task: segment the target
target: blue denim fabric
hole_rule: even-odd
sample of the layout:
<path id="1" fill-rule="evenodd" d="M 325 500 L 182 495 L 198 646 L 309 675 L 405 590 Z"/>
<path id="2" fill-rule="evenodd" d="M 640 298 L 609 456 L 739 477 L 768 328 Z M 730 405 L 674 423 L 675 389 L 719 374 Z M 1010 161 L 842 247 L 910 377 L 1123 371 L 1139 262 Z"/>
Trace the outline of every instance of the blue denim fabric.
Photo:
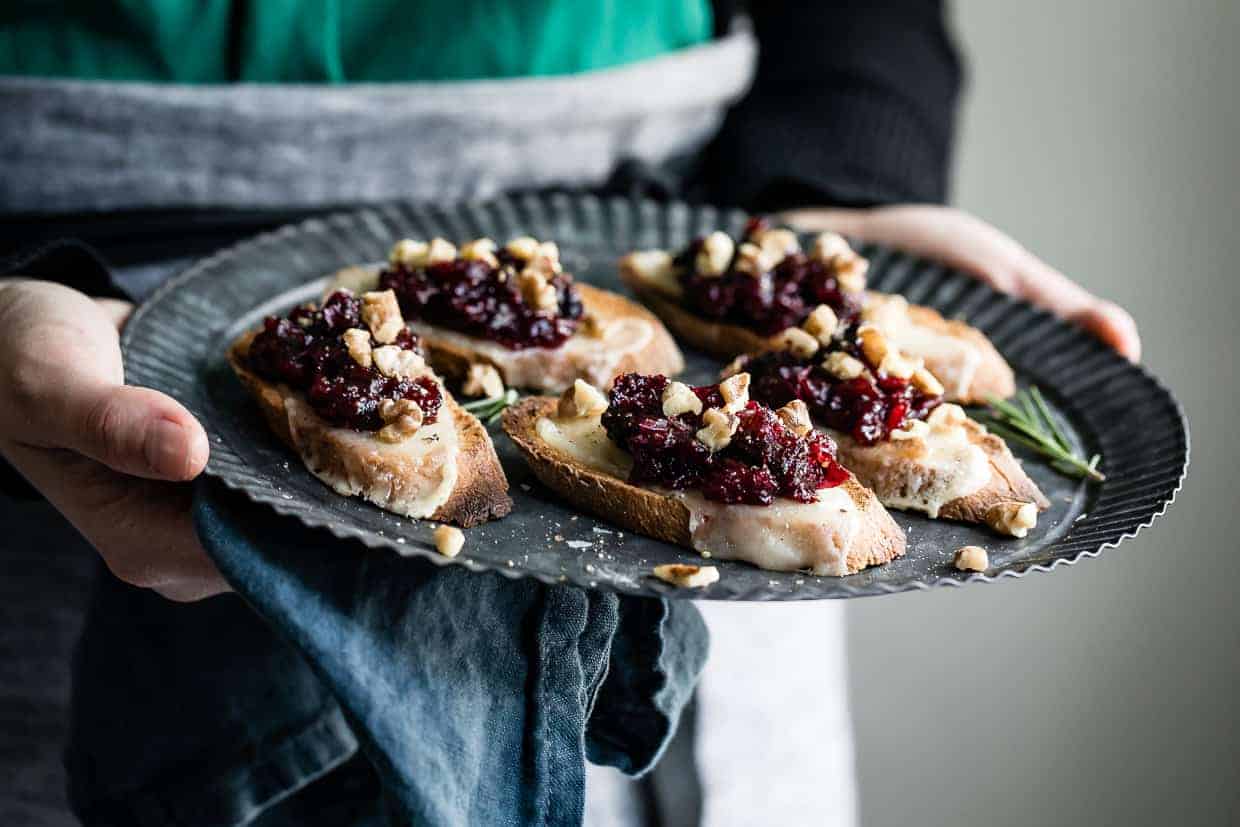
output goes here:
<path id="1" fill-rule="evenodd" d="M 115 583 L 136 613 L 89 631 L 80 654 L 83 670 L 112 677 L 80 680 L 77 721 L 70 757 L 76 808 L 97 823 L 215 825 L 248 823 L 311 781 L 352 757 L 358 744 L 377 773 L 390 823 L 576 825 L 584 808 L 584 762 L 587 758 L 637 775 L 654 765 L 671 735 L 706 658 L 707 635 L 699 614 L 690 603 L 629 598 L 443 567 L 347 543 L 256 506 L 208 482 L 199 485 L 194 515 L 201 540 L 237 593 L 278 635 L 273 636 L 230 595 L 195 606 L 173 606 Z"/>

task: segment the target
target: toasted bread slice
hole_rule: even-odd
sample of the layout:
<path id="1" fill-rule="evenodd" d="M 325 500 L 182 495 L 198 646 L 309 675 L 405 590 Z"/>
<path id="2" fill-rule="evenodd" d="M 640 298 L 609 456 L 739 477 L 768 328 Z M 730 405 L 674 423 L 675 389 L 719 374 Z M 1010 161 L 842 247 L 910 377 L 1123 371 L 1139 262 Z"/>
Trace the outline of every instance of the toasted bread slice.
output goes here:
<path id="1" fill-rule="evenodd" d="M 522 452 L 538 479 L 574 506 L 638 533 L 685 547 L 711 551 L 715 558 L 742 559 L 775 570 L 811 569 L 815 574 L 843 575 L 854 573 L 868 566 L 883 564 L 905 553 L 905 540 L 903 533 L 870 491 L 851 478 L 838 488 L 844 498 L 845 509 L 821 508 L 794 503 L 765 507 L 706 504 L 702 498 L 636 486 L 547 442 L 539 433 L 538 420 L 555 417 L 557 400 L 546 397 L 530 397 L 505 411 L 503 427 Z M 718 543 L 718 531 L 711 537 L 711 522 L 743 526 L 761 535 L 764 514 L 769 522 L 778 522 L 784 536 L 813 534 L 821 547 L 830 548 L 827 554 L 791 552 L 786 542 L 772 540 L 770 549 L 754 543 L 732 542 Z M 726 519 L 730 511 L 737 519 Z"/>
<path id="2" fill-rule="evenodd" d="M 599 327 L 596 332 L 586 332 L 587 324 L 559 348 L 506 349 L 496 343 L 415 321 L 407 323 L 421 337 L 432 365 L 445 377 L 461 379 L 468 373 L 470 365 L 480 363 L 494 366 L 508 386 L 554 393 L 567 389 L 577 378 L 601 388 L 609 388 L 616 376 L 630 372 L 655 373 L 673 376 L 683 372 L 684 360 L 677 345 L 658 318 L 641 306 L 617 294 L 576 281 L 585 312 Z"/>
<path id="3" fill-rule="evenodd" d="M 1014 375 L 1010 367 L 982 332 L 960 321 L 948 320 L 931 308 L 908 304 L 900 297 L 867 290 L 867 306 L 862 315 L 879 327 L 909 356 L 923 358 L 927 367 L 945 386 L 947 399 L 968 404 L 980 402 L 991 396 L 1006 398 L 1015 393 Z M 739 325 L 706 319 L 684 308 L 665 286 L 643 276 L 642 268 L 633 266 L 632 254 L 620 260 L 620 277 L 681 341 L 696 349 L 721 359 L 731 359 L 743 353 L 755 353 L 770 347 L 770 339 Z"/>
<path id="4" fill-rule="evenodd" d="M 258 376 L 247 367 L 246 357 L 255 332 L 239 337 L 228 350 L 228 360 L 239 379 L 253 396 L 274 434 L 300 455 L 310 471 L 343 496 L 359 496 L 383 508 L 412 518 L 425 518 L 470 527 L 508 514 L 512 507 L 507 481 L 483 424 L 459 406 L 445 388 L 442 411 L 448 412 L 456 438 L 449 457 L 434 447 L 420 452 L 413 444 L 419 435 L 396 445 L 382 443 L 372 435 L 330 425 L 311 410 L 301 393 Z M 443 489 L 449 487 L 445 500 Z"/>
<path id="5" fill-rule="evenodd" d="M 440 375 L 453 380 L 462 380 L 474 363 L 494 366 L 507 386 L 558 393 L 580 379 L 601 388 L 609 387 L 616 376 L 627 372 L 660 373 L 671 377 L 684 371 L 684 361 L 680 350 L 659 319 L 644 307 L 620 295 L 580 282 L 574 282 L 589 320 L 562 347 L 512 350 L 493 342 L 414 319 L 406 323 L 421 338 L 431 364 Z M 345 287 L 358 294 L 377 287 L 379 271 L 373 267 L 349 267 L 336 273 L 329 289 Z"/>
<path id="6" fill-rule="evenodd" d="M 988 517 L 997 505 L 1031 503 L 1040 511 L 1048 508 L 1049 502 L 1014 457 L 1003 440 L 972 420 L 963 419 L 960 443 L 936 444 L 932 441 L 943 436 L 931 430 L 919 438 L 885 441 L 867 447 L 847 435 L 829 431 L 837 443 L 839 460 L 889 508 L 916 510 L 935 518 L 994 525 Z"/>
<path id="7" fill-rule="evenodd" d="M 931 308 L 909 304 L 903 297 L 868 291 L 862 317 L 880 329 L 905 355 L 923 359 L 926 367 L 944 386 L 946 399 L 971 404 L 985 402 L 989 397 L 1008 398 L 1016 391 L 1013 371 L 986 336 L 979 330 L 961 321 L 947 319 Z"/>

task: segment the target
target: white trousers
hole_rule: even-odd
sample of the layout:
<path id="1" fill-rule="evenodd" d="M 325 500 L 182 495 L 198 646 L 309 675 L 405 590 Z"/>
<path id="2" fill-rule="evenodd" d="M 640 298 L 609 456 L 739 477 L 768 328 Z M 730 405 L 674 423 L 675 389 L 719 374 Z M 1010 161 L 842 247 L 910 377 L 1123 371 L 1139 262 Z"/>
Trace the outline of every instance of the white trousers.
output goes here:
<path id="1" fill-rule="evenodd" d="M 699 687 L 696 759 L 702 790 L 703 827 L 764 824 L 851 827 L 857 820 L 852 738 L 847 695 L 843 605 L 835 602 L 756 604 L 702 602 L 698 604 L 711 631 L 711 654 Z M 635 786 L 613 770 L 590 766 L 587 778 L 586 825 L 641 825 L 641 807 Z"/>

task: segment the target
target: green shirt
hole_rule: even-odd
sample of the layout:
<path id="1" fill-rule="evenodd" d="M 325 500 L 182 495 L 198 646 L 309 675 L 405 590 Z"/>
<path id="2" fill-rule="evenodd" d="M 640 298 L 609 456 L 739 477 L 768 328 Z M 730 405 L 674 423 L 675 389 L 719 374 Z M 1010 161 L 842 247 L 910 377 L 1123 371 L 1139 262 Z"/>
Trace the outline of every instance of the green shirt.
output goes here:
<path id="1" fill-rule="evenodd" d="M 453 80 L 568 74 L 626 64 L 709 40 L 713 24 L 710 0 L 299 0 L 0 0 L 0 74 L 85 79 L 190 83 L 262 82 L 271 83 L 340 83 Z"/>

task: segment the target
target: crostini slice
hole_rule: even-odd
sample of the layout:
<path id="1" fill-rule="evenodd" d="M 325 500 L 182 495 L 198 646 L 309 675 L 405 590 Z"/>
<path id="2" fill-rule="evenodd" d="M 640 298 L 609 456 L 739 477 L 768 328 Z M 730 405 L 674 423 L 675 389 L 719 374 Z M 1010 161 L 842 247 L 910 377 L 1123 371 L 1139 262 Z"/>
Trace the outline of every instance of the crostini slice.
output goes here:
<path id="1" fill-rule="evenodd" d="M 934 309 L 909 305 L 903 298 L 864 290 L 868 261 L 853 250 L 843 237 L 834 233 L 819 233 L 808 252 L 802 251 L 796 234 L 753 219 L 739 244 L 720 231 L 695 241 L 678 254 L 663 250 L 639 250 L 619 260 L 620 278 L 684 343 L 723 359 L 764 349 L 768 338 L 802 322 L 813 308 L 825 304 L 845 323 L 862 319 L 881 329 L 910 355 L 920 358 L 944 382 L 947 399 L 967 403 L 980 402 L 991 396 L 1006 398 L 1016 392 L 1012 370 L 984 334 L 962 322 L 946 320 Z"/>
<path id="2" fill-rule="evenodd" d="M 573 505 L 631 531 L 696 550 L 709 557 L 745 561 L 764 569 L 841 576 L 892 560 L 905 552 L 904 534 L 874 496 L 832 460 L 830 441 L 808 432 L 796 434 L 782 425 L 780 415 L 720 386 L 694 388 L 656 376 L 620 376 L 608 397 L 580 380 L 559 399 L 531 396 L 504 412 L 504 427 L 541 481 Z M 784 468 L 777 480 L 758 455 L 765 450 L 772 465 Z M 610 438 L 608 428 L 628 439 L 632 454 Z M 799 460 L 789 463 L 780 451 L 796 452 Z"/>
<path id="3" fill-rule="evenodd" d="M 524 237 L 511 240 L 502 248 L 488 238 L 471 240 L 459 248 L 440 237 L 424 242 L 405 239 L 394 244 L 386 267 L 353 267 L 337 273 L 334 283 L 355 290 L 394 289 L 410 328 L 421 337 L 432 365 L 441 375 L 456 380 L 465 378 L 474 364 L 492 365 L 507 386 L 557 394 L 578 379 L 606 388 L 618 374 L 640 370 L 675 375 L 685 368 L 680 350 L 659 319 L 643 307 L 619 295 L 577 281 L 561 267 L 557 244 Z"/>
<path id="4" fill-rule="evenodd" d="M 737 359 L 725 372 L 747 371 L 752 378 L 751 395 L 769 405 L 791 405 L 835 439 L 840 461 L 889 508 L 920 511 L 931 517 L 986 524 L 1004 535 L 1023 536 L 1036 524 L 1037 513 L 1050 505 L 1002 440 L 968 417 L 961 407 L 944 401 L 944 387 L 919 359 L 904 354 L 878 329 L 866 323 L 847 325 L 837 323 L 831 310 L 817 307 L 802 327 L 787 330 L 773 342 L 781 348 Z"/>
<path id="5" fill-rule="evenodd" d="M 231 345 L 227 357 L 236 375 L 256 401 L 271 430 L 300 456 L 309 471 L 340 495 L 360 497 L 390 512 L 416 519 L 426 518 L 468 527 L 506 515 L 512 508 L 507 481 L 484 425 L 458 405 L 449 392 L 425 364 L 415 336 L 406 331 L 394 296 L 388 291 L 368 293 L 358 298 L 343 290 L 332 293 L 321 307 L 306 304 L 284 318 L 268 317 L 262 330 L 246 332 Z"/>

